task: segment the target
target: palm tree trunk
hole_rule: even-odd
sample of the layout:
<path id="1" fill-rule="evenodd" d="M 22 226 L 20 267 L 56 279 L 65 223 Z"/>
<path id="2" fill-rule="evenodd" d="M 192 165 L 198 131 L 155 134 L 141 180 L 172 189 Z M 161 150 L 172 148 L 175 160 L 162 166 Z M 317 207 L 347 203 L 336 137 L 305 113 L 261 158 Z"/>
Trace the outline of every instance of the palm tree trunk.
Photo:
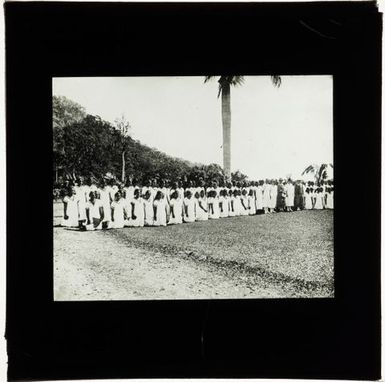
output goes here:
<path id="1" fill-rule="evenodd" d="M 224 173 L 226 181 L 231 181 L 231 119 L 230 96 L 230 84 L 222 84 L 222 89 L 221 93 L 222 97 L 222 116 L 223 138 L 223 165 Z"/>
<path id="2" fill-rule="evenodd" d="M 125 180 L 125 151 L 123 151 L 122 154 L 122 172 L 121 179 L 123 183 Z"/>

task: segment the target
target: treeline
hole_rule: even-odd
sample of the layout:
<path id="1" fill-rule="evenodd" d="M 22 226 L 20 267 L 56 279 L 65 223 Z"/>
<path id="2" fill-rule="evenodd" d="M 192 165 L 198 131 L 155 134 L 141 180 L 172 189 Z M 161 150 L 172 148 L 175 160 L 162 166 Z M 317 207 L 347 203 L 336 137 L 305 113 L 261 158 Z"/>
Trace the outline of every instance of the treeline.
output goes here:
<path id="1" fill-rule="evenodd" d="M 110 173 L 115 179 L 124 180 L 130 178 L 139 181 L 143 181 L 150 178 L 165 179 L 172 181 L 180 180 L 184 181 L 189 180 L 197 181 L 201 178 L 207 181 L 215 181 L 220 182 L 224 176 L 221 166 L 214 164 L 205 165 L 192 163 L 182 159 L 172 157 L 158 150 L 147 146 L 134 139 L 130 136 L 130 124 L 122 117 L 113 125 L 97 116 L 87 114 L 82 106 L 62 96 L 53 96 L 53 132 L 54 172 L 55 180 L 82 177 L 90 177 L 99 179 Z M 242 181 L 248 177 L 238 171 L 233 174 L 233 180 Z"/>

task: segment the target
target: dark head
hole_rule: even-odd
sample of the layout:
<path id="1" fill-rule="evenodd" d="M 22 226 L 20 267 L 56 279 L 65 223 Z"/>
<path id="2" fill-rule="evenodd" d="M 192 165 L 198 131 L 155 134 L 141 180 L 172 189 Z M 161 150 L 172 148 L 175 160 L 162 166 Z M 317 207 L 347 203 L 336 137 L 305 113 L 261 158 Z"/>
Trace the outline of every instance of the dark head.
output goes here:
<path id="1" fill-rule="evenodd" d="M 149 200 L 151 195 L 150 191 L 147 190 L 144 195 L 144 199 Z"/>
<path id="2" fill-rule="evenodd" d="M 89 194 L 89 200 L 92 202 L 94 202 L 95 198 L 95 194 L 92 190 Z"/>

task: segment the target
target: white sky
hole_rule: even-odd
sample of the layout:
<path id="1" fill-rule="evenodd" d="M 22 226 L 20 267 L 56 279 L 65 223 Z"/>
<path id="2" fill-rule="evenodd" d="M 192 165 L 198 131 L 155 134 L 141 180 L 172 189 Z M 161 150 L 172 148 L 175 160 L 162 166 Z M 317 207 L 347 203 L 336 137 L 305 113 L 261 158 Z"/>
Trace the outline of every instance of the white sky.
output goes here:
<path id="1" fill-rule="evenodd" d="M 276 178 L 290 175 L 297 177 L 310 163 L 333 163 L 333 137 L 332 76 L 283 76 L 281 87 L 277 89 L 273 86 L 269 76 L 245 76 L 244 85 L 231 89 L 232 131 L 232 171 L 239 169 L 251 179 Z M 103 119 L 112 122 L 123 114 L 132 126 L 132 137 L 151 147 L 154 147 L 170 155 L 200 163 L 217 163 L 222 165 L 222 147 L 221 102 L 217 97 L 218 85 L 216 79 L 204 84 L 204 76 L 198 77 L 119 77 L 53 78 L 53 94 L 65 96 L 82 105 L 89 114 L 98 115 Z"/>

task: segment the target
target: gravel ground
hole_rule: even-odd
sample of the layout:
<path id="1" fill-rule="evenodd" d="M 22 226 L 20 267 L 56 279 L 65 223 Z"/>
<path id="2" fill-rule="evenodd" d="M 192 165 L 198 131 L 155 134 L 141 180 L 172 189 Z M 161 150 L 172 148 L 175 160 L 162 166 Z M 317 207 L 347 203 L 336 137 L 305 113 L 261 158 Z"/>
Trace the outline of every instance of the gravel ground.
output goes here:
<path id="1" fill-rule="evenodd" d="M 195 261 L 184 256 L 166 256 L 161 253 L 155 253 L 129 247 L 110 232 L 88 232 L 84 234 L 63 229 L 55 228 L 55 300 L 118 300 L 175 299 L 246 298 L 268 298 L 285 297 L 279 289 L 268 285 L 254 276 L 253 280 L 245 274 L 239 274 L 238 279 L 233 279 L 220 269 L 211 264 L 200 264 Z M 71 245 L 67 244 L 70 239 Z"/>
<path id="2" fill-rule="evenodd" d="M 55 300 L 111 300 L 140 299 L 235 298 L 324 297 L 333 297 L 333 212 L 324 210 L 240 217 L 166 227 L 130 228 L 99 232 L 79 232 L 54 227 L 55 261 Z M 57 204 L 54 210 L 54 224 L 60 221 L 61 205 Z"/>

